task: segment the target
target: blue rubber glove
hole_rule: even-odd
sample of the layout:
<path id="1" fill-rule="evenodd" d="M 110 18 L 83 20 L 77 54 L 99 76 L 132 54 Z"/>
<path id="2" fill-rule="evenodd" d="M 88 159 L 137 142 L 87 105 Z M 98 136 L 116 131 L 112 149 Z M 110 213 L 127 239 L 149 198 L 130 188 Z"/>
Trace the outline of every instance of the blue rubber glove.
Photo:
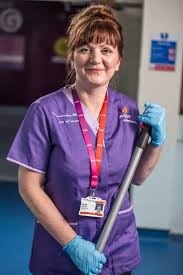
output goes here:
<path id="1" fill-rule="evenodd" d="M 160 106 L 156 104 L 151 103 L 147 102 L 149 103 L 145 103 L 145 109 L 143 113 L 138 116 L 139 121 L 145 124 L 147 124 L 151 126 L 152 127 L 151 132 L 151 145 L 155 147 L 160 146 L 165 142 L 167 135 L 166 137 L 166 132 L 165 113 L 165 109 Z"/>
<path id="2" fill-rule="evenodd" d="M 66 251 L 79 270 L 88 275 L 94 275 L 100 273 L 103 267 L 103 265 L 106 261 L 105 255 L 99 252 L 95 249 L 95 245 L 92 242 L 84 240 L 81 236 L 78 235 L 64 246 L 62 250 Z"/>

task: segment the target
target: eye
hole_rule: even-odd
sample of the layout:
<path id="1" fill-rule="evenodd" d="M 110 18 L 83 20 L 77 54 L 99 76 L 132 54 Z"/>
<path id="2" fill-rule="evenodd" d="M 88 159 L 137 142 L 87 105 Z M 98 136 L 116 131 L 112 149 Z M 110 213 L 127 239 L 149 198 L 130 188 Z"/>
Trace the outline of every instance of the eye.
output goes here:
<path id="1" fill-rule="evenodd" d="M 103 48 L 102 51 L 103 54 L 108 55 L 112 54 L 113 51 L 109 48 Z"/>
<path id="2" fill-rule="evenodd" d="M 81 53 L 86 54 L 84 53 L 89 53 L 90 51 L 88 47 L 84 46 L 82 47 L 80 47 L 78 51 Z"/>

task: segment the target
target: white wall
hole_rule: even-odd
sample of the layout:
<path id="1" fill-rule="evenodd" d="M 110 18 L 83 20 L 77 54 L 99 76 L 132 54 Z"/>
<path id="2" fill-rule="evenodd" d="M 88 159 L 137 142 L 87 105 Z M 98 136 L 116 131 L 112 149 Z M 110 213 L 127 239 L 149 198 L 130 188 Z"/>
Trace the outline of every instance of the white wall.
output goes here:
<path id="1" fill-rule="evenodd" d="M 173 178 L 175 183 L 176 192 L 173 192 L 172 197 L 172 203 L 173 209 L 171 217 L 171 227 L 170 229 L 172 233 L 176 233 L 181 234 L 183 233 L 183 201 L 182 203 L 183 197 L 183 115 L 181 115 L 179 119 L 178 131 L 176 147 L 175 154 L 176 158 L 175 159 L 174 174 Z"/>
<path id="2" fill-rule="evenodd" d="M 175 233 L 183 233 L 183 219 L 181 215 L 183 212 L 183 204 L 181 200 L 181 193 L 183 194 L 180 182 L 183 177 L 180 164 L 178 169 L 177 163 L 182 157 L 180 152 L 176 155 L 181 148 L 178 148 L 176 143 L 178 126 L 180 97 L 181 86 L 182 68 L 183 31 L 183 0 L 144 0 L 143 17 L 142 42 L 139 77 L 138 101 L 142 112 L 144 101 L 150 101 L 155 102 L 165 107 L 167 111 L 167 125 L 168 139 L 161 158 L 156 168 L 143 186 L 139 187 L 134 187 L 132 197 L 133 202 L 137 219 L 137 223 L 138 227 L 166 229 L 172 230 Z M 166 72 L 149 70 L 150 42 L 152 35 L 161 32 L 165 32 L 177 36 L 178 45 L 177 52 L 176 72 Z"/>

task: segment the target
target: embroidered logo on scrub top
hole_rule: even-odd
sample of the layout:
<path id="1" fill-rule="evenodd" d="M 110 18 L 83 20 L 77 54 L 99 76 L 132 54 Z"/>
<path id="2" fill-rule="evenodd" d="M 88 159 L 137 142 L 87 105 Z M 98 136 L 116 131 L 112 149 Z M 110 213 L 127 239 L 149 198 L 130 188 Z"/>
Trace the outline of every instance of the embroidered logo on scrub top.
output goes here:
<path id="1" fill-rule="evenodd" d="M 120 119 L 124 122 L 135 124 L 137 124 L 137 121 L 134 120 L 129 113 L 128 107 L 126 106 L 122 106 L 124 107 L 119 108 L 119 119 Z"/>
<path id="2" fill-rule="evenodd" d="M 130 116 L 132 115 L 128 114 L 128 110 L 127 106 L 123 106 L 123 107 L 119 109 L 120 116 L 118 117 L 121 118 L 125 119 L 129 119 L 132 117 Z"/>

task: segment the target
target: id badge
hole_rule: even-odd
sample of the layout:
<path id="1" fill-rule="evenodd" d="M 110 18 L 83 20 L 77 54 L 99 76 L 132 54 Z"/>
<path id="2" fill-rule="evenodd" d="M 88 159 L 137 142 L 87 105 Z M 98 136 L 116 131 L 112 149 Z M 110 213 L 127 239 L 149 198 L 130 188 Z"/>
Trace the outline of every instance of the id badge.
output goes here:
<path id="1" fill-rule="evenodd" d="M 97 197 L 85 197 L 87 198 L 82 198 L 81 201 L 79 213 L 79 215 L 84 216 L 96 217 L 101 218 L 104 216 L 104 209 L 106 204 L 106 200 L 102 200 L 101 198 Z"/>

